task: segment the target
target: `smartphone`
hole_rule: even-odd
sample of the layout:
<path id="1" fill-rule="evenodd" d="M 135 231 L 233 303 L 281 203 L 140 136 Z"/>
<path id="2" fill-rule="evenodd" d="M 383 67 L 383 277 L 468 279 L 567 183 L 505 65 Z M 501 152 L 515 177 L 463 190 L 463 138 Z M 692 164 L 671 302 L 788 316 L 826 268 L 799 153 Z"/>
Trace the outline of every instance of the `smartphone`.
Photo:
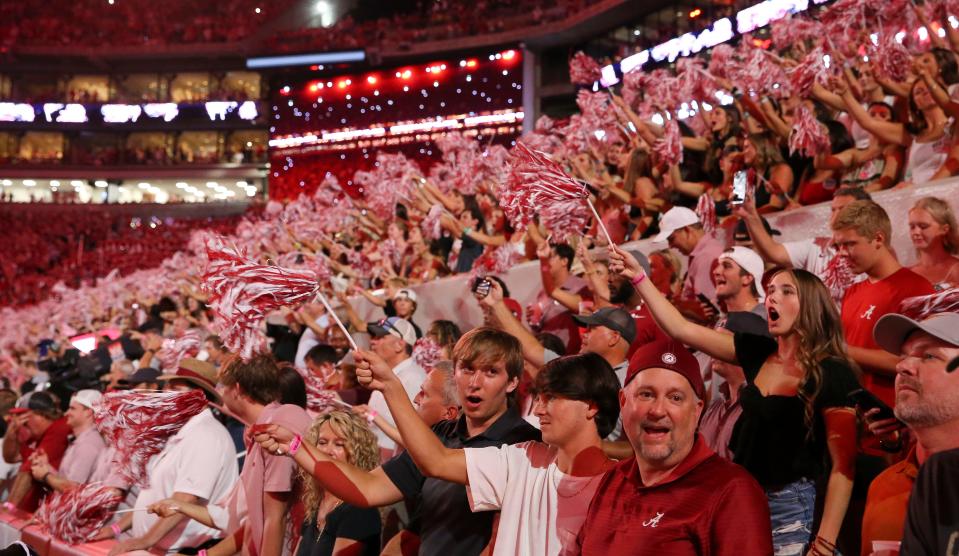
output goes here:
<path id="1" fill-rule="evenodd" d="M 848 394 L 849 399 L 864 412 L 877 407 L 879 411 L 875 418 L 878 419 L 888 419 L 896 417 L 892 408 L 890 407 L 872 393 L 864 389 L 857 389 Z"/>
<path id="2" fill-rule="evenodd" d="M 748 175 L 747 171 L 737 171 L 734 175 L 732 195 L 730 201 L 732 205 L 740 205 L 745 202 L 748 182 Z"/>
<path id="3" fill-rule="evenodd" d="M 705 294 L 699 293 L 696 297 L 700 302 L 713 311 L 715 315 L 719 315 L 721 312 L 712 302 Z"/>
<path id="4" fill-rule="evenodd" d="M 475 295 L 480 298 L 484 298 L 488 296 L 491 288 L 491 284 L 489 279 L 484 277 L 485 278 L 480 278 L 475 281 L 472 290 Z"/>

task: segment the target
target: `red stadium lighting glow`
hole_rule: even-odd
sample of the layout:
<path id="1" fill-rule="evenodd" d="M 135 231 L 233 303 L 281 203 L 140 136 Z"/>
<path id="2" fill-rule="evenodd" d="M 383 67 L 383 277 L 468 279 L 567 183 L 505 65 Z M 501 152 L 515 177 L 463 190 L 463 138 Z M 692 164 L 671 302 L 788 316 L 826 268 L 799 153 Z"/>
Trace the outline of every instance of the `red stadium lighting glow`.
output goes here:
<path id="1" fill-rule="evenodd" d="M 374 76 L 371 75 L 367 77 L 367 83 L 371 85 L 375 85 L 378 81 L 378 79 Z"/>
<path id="2" fill-rule="evenodd" d="M 412 75 L 412 71 L 408 69 L 405 70 L 401 72 L 403 73 L 397 75 L 403 79 L 410 79 Z"/>
<path id="3" fill-rule="evenodd" d="M 515 58 L 516 54 L 515 50 L 508 50 L 502 53 L 502 59 L 507 60 L 511 60 Z"/>
<path id="4" fill-rule="evenodd" d="M 695 9 L 690 11 L 689 14 L 689 18 L 692 19 L 696 18 L 702 15 L 702 10 L 698 8 Z"/>
<path id="5" fill-rule="evenodd" d="M 467 68 L 474 68 L 478 65 L 478 61 L 475 59 L 468 59 L 465 64 Z"/>
<path id="6" fill-rule="evenodd" d="M 291 89 L 289 85 L 286 85 L 280 89 L 280 93 L 284 95 L 289 95 Z"/>
<path id="7" fill-rule="evenodd" d="M 342 80 L 337 83 L 338 88 L 343 89 L 347 87 L 349 83 L 349 81 L 347 80 Z"/>

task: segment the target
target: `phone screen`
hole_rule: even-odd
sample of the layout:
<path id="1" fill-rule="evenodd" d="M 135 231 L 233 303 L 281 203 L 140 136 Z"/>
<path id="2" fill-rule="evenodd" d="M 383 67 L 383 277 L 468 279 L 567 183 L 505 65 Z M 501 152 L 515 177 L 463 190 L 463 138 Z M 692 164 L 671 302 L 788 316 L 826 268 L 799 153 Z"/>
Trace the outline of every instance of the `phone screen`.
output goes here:
<path id="1" fill-rule="evenodd" d="M 744 203 L 746 195 L 748 179 L 748 175 L 746 171 L 737 171 L 734 176 L 732 197 L 731 197 L 730 202 L 736 205 Z"/>

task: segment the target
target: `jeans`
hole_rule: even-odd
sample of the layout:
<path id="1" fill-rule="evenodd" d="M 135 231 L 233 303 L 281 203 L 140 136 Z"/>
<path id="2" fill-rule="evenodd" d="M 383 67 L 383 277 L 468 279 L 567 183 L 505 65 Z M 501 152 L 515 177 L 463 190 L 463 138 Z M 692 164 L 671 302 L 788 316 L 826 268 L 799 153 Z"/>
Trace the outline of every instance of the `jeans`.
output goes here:
<path id="1" fill-rule="evenodd" d="M 812 481 L 803 478 L 777 490 L 765 489 L 769 503 L 771 519 L 774 556 L 804 556 L 809 545 L 813 522 L 816 494 L 815 486 Z"/>

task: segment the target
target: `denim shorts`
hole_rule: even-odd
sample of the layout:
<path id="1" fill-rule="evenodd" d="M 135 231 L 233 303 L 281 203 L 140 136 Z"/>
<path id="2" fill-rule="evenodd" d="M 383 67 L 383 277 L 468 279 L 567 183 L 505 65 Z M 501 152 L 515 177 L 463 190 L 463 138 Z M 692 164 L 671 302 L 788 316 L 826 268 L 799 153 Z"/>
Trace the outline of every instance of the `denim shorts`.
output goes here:
<path id="1" fill-rule="evenodd" d="M 809 546 L 813 522 L 816 497 L 816 489 L 812 481 L 804 478 L 776 490 L 766 489 L 770 510 L 774 556 L 804 556 Z"/>

